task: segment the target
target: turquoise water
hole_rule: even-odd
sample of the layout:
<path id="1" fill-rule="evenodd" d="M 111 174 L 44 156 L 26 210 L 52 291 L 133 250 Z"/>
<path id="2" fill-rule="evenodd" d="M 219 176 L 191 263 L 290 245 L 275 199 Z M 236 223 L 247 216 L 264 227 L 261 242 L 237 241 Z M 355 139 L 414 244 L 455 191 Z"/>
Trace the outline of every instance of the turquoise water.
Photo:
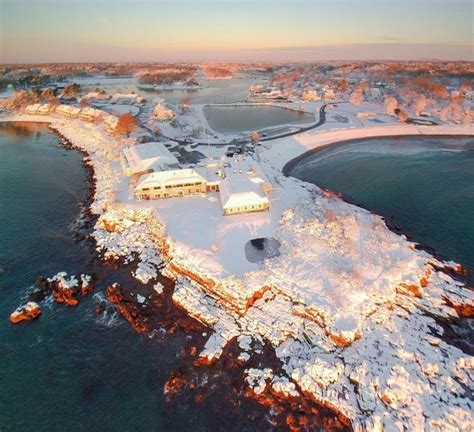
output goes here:
<path id="1" fill-rule="evenodd" d="M 296 165 L 290 174 L 298 178 L 341 193 L 345 199 L 384 216 L 414 240 L 433 249 L 444 258 L 458 262 L 467 267 L 470 273 L 469 282 L 474 283 L 474 138 L 420 137 L 400 137 L 375 139 L 344 143 L 329 147 L 309 156 Z"/>
<path id="2" fill-rule="evenodd" d="M 96 315 L 94 296 L 84 297 L 75 309 L 53 303 L 42 303 L 43 313 L 39 320 L 14 326 L 9 323 L 9 314 L 27 298 L 27 293 L 38 276 L 50 276 L 64 270 L 70 273 L 95 273 L 98 278 L 96 293 L 101 293 L 108 284 L 117 281 L 129 289 L 138 289 L 136 282 L 129 278 L 128 272 L 105 267 L 98 263 L 89 242 L 78 238 L 88 233 L 88 227 L 80 216 L 88 193 L 87 173 L 82 164 L 82 153 L 61 148 L 57 137 L 44 126 L 34 125 L 24 126 L 0 125 L 0 406 L 0 431 L 196 431 L 268 429 L 269 425 L 265 417 L 269 410 L 244 397 L 234 397 L 238 406 L 229 405 L 230 394 L 235 385 L 232 374 L 223 373 L 223 368 L 192 368 L 187 350 L 194 345 L 202 347 L 202 334 L 187 333 L 178 327 L 176 333 L 170 335 L 158 327 L 153 338 L 137 334 L 127 323 L 111 314 L 105 317 Z M 175 371 L 189 375 L 196 388 L 179 393 L 175 398 L 168 401 L 163 392 L 165 382 Z M 194 397 L 203 393 L 203 400 L 197 403 Z"/>

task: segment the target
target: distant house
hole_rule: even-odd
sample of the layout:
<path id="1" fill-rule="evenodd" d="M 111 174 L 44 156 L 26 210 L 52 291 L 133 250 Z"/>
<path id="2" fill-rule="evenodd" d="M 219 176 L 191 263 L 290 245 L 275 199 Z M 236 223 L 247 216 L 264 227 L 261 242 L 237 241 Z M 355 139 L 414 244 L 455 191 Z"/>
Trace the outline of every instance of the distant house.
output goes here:
<path id="1" fill-rule="evenodd" d="M 40 108 L 41 104 L 32 104 L 25 107 L 24 112 L 26 114 L 33 115 L 37 114 L 38 109 Z"/>
<path id="2" fill-rule="evenodd" d="M 44 115 L 46 115 L 54 112 L 57 106 L 49 103 L 45 103 L 40 106 L 37 111 L 37 114 Z"/>
<path id="3" fill-rule="evenodd" d="M 191 169 L 172 170 L 156 172 L 142 176 L 139 181 L 135 189 L 135 197 L 138 199 L 158 199 L 206 193 L 207 189 L 207 180 L 202 170 Z"/>
<path id="4" fill-rule="evenodd" d="M 376 100 L 381 98 L 382 97 L 382 93 L 379 87 L 370 87 L 365 93 L 368 98 Z"/>
<path id="5" fill-rule="evenodd" d="M 94 108 L 88 107 L 84 107 L 79 114 L 79 119 L 84 121 L 91 122 L 97 122 L 101 120 L 105 115 L 105 112 Z"/>
<path id="6" fill-rule="evenodd" d="M 374 112 L 370 112 L 366 111 L 368 112 L 358 112 L 355 114 L 357 118 L 362 119 L 366 119 L 375 118 L 376 114 Z"/>
<path id="7" fill-rule="evenodd" d="M 303 93 L 302 98 L 305 101 L 314 101 L 321 100 L 321 96 L 314 90 L 308 90 Z"/>
<path id="8" fill-rule="evenodd" d="M 465 91 L 463 95 L 465 101 L 470 101 L 470 102 L 474 100 L 474 91 L 470 90 L 466 91 Z"/>
<path id="9" fill-rule="evenodd" d="M 329 89 L 324 92 L 324 99 L 327 100 L 334 100 L 336 97 L 334 91 L 331 89 Z"/>
<path id="10" fill-rule="evenodd" d="M 174 114 L 172 110 L 167 108 L 161 103 L 160 103 L 155 106 L 155 107 L 151 116 L 152 119 L 155 120 L 163 121 L 170 120 L 174 118 Z"/>
<path id="11" fill-rule="evenodd" d="M 168 149 L 164 143 L 152 142 L 131 146 L 124 149 L 121 153 L 120 160 L 122 168 L 127 176 L 174 169 L 179 168 L 179 161 Z"/>
<path id="12" fill-rule="evenodd" d="M 278 87 L 274 87 L 252 86 L 250 89 L 250 97 L 257 99 L 270 99 L 268 100 L 277 99 L 275 100 L 281 99 L 285 99 L 285 98 L 282 92 Z"/>
<path id="13" fill-rule="evenodd" d="M 106 113 L 104 117 L 103 124 L 106 131 L 111 134 L 114 133 L 118 123 L 118 117 L 115 116 L 111 114 Z"/>
<path id="14" fill-rule="evenodd" d="M 78 118 L 81 109 L 80 107 L 76 107 L 69 105 L 60 105 L 56 108 L 55 113 L 58 115 L 62 117 L 69 118 Z"/>
<path id="15" fill-rule="evenodd" d="M 81 100 L 107 100 L 111 98 L 111 96 L 107 94 L 108 93 L 103 90 L 99 90 L 99 91 L 90 92 L 83 96 Z"/>
<path id="16" fill-rule="evenodd" d="M 141 104 L 145 102 L 145 98 L 139 95 L 133 93 L 127 94 L 119 93 L 115 93 L 112 97 L 110 101 L 111 103 L 126 104 Z"/>
<path id="17" fill-rule="evenodd" d="M 244 173 L 238 173 L 227 177 L 220 183 L 220 197 L 224 215 L 228 215 L 249 212 L 261 211 L 269 209 L 270 204 L 269 200 L 264 191 L 263 186 L 263 180 L 259 177 L 250 177 Z"/>

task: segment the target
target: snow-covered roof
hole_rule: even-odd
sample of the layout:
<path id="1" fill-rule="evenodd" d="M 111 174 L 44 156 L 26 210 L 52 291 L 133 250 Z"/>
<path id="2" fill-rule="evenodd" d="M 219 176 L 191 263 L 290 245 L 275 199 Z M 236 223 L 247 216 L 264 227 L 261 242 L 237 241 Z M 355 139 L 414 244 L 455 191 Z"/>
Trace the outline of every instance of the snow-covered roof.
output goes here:
<path id="1" fill-rule="evenodd" d="M 41 105 L 41 104 L 36 103 L 38 104 L 34 104 L 26 106 L 25 110 L 25 113 L 30 114 L 35 114 Z"/>
<path id="2" fill-rule="evenodd" d="M 104 111 L 90 107 L 84 107 L 81 111 L 79 115 L 79 118 L 87 120 L 90 119 L 97 119 L 102 116 L 104 115 Z"/>
<path id="3" fill-rule="evenodd" d="M 251 205 L 269 204 L 268 198 L 264 193 L 262 187 L 264 180 L 259 177 L 251 177 L 246 174 L 239 173 L 237 174 L 233 174 L 225 178 L 220 185 L 220 196 L 223 209 L 227 209 Z"/>
<path id="4" fill-rule="evenodd" d="M 135 190 L 142 190 L 143 188 L 162 187 L 166 185 L 172 185 L 190 183 L 206 183 L 205 173 L 198 169 L 188 168 L 190 169 L 171 170 L 155 172 L 142 176 L 141 176 Z"/>
<path id="5" fill-rule="evenodd" d="M 104 122 L 103 122 L 106 129 L 107 129 L 110 131 L 114 129 L 117 125 L 118 121 L 118 117 L 115 116 L 111 114 L 107 114 L 106 112 L 104 119 Z"/>
<path id="6" fill-rule="evenodd" d="M 56 110 L 56 113 L 70 117 L 74 117 L 78 116 L 81 110 L 81 108 L 62 104 L 64 105 L 59 105 Z"/>
<path id="7" fill-rule="evenodd" d="M 161 104 L 156 105 L 154 109 L 152 114 L 154 118 L 160 120 L 164 120 L 172 118 L 174 115 L 172 111 L 164 106 L 160 103 Z"/>
<path id="8" fill-rule="evenodd" d="M 54 105 L 49 103 L 45 103 L 40 106 L 37 111 L 38 114 L 47 114 L 52 111 L 54 111 L 55 107 Z"/>
<path id="9" fill-rule="evenodd" d="M 155 171 L 161 171 L 170 166 L 177 165 L 180 163 L 175 156 L 169 151 L 163 143 L 154 142 L 150 142 L 125 148 L 122 152 L 123 158 L 125 159 L 127 170 L 129 170 L 130 174 L 145 171 L 151 169 Z"/>
<path id="10" fill-rule="evenodd" d="M 127 94 L 121 93 L 117 93 L 112 96 L 111 101 L 114 102 L 121 102 L 125 101 L 139 103 L 143 102 L 145 99 L 141 96 L 133 93 Z"/>

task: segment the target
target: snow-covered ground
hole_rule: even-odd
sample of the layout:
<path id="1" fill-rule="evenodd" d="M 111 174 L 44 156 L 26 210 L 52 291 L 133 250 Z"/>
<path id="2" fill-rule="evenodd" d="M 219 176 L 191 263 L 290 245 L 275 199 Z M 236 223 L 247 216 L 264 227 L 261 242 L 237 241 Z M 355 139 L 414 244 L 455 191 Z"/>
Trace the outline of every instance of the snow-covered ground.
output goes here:
<path id="1" fill-rule="evenodd" d="M 128 140 L 109 137 L 101 127 L 75 120 L 27 116 L 19 116 L 24 120 L 49 120 L 54 128 L 88 154 L 95 173 L 97 191 L 91 210 L 99 216 L 94 235 L 100 251 L 108 257 L 118 256 L 131 261 L 137 254 L 140 264 L 135 276 L 143 282 L 154 282 L 158 269 L 177 280 L 173 300 L 191 315 L 214 330 L 200 356 L 210 361 L 216 359 L 230 340 L 237 336 L 245 362 L 255 340 L 272 344 L 283 365 L 284 375 L 276 376 L 271 369 L 248 369 L 248 382 L 257 394 L 267 387 L 290 396 L 306 395 L 337 411 L 349 420 L 356 430 L 469 430 L 473 422 L 473 405 L 468 393 L 473 391 L 474 359 L 441 339 L 443 330 L 436 320 L 451 320 L 474 307 L 473 293 L 437 268 L 444 265 L 406 239 L 391 232 L 380 217 L 350 204 L 314 186 L 283 175 L 281 169 L 288 161 L 309 150 L 341 140 L 373 136 L 425 133 L 434 134 L 473 134 L 473 128 L 455 126 L 431 127 L 386 125 L 351 128 L 356 121 L 353 115 L 349 123 L 340 118 L 313 131 L 266 143 L 257 150 L 255 159 L 273 186 L 270 212 L 223 216 L 216 194 L 135 203 L 118 162 L 118 150 Z M 246 261 L 245 244 L 252 238 L 273 237 L 281 243 L 279 256 L 257 263 Z M 199 151 L 216 153 L 217 149 L 201 147 Z"/>

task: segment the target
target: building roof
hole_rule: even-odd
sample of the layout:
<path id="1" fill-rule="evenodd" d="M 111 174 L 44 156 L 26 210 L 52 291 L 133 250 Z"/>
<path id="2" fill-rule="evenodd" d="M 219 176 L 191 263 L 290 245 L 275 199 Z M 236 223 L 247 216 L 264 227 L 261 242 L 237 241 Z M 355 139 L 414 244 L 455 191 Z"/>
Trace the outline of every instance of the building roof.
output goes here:
<path id="1" fill-rule="evenodd" d="M 135 190 L 140 190 L 144 188 L 161 187 L 167 185 L 174 185 L 186 183 L 201 183 L 206 182 L 206 180 L 204 172 L 198 169 L 189 168 L 189 169 L 170 170 L 155 172 L 141 176 Z"/>
<path id="2" fill-rule="evenodd" d="M 27 114 L 31 114 L 36 113 L 36 111 L 40 108 L 41 104 L 37 103 L 38 104 L 33 104 L 26 106 L 25 110 L 24 110 Z"/>
<path id="3" fill-rule="evenodd" d="M 61 115 L 64 114 L 70 116 L 78 116 L 81 110 L 81 108 L 80 107 L 76 107 L 69 105 L 62 104 L 57 107 L 56 112 L 57 113 Z"/>
<path id="4" fill-rule="evenodd" d="M 264 194 L 262 186 L 264 181 L 261 177 L 255 176 L 249 176 L 244 173 L 237 173 L 227 177 L 220 183 L 220 195 L 222 206 L 224 209 L 240 207 L 252 205 L 268 204 L 269 202 L 268 197 Z"/>
<path id="5" fill-rule="evenodd" d="M 80 118 L 88 118 L 97 119 L 102 116 L 104 115 L 104 111 L 90 107 L 83 107 L 79 115 Z"/>
<path id="6" fill-rule="evenodd" d="M 150 142 L 125 148 L 122 153 L 127 165 L 128 169 L 133 172 L 140 172 L 148 170 L 161 171 L 170 166 L 177 165 L 180 163 L 175 156 L 169 151 L 163 143 L 154 142 Z"/>

